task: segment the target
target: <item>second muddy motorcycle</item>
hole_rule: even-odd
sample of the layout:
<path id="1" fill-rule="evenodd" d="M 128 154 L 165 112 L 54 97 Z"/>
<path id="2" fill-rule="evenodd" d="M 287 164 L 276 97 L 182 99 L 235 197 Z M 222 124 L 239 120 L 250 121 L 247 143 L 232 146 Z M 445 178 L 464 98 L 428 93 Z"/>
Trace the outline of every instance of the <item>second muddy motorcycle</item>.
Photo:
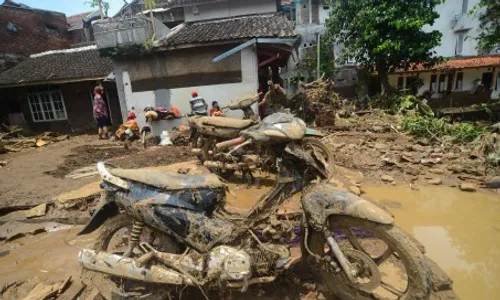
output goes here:
<path id="1" fill-rule="evenodd" d="M 274 114 L 258 127 L 241 133 L 242 138 L 233 141 L 233 147 L 252 144 L 272 145 L 277 158 L 278 178 L 273 188 L 258 200 L 246 215 L 231 213 L 225 209 L 226 187 L 215 175 L 184 175 L 158 170 L 145 171 L 120 169 L 103 163 L 98 164 L 104 190 L 100 205 L 87 225 L 79 234 L 88 234 L 101 227 L 94 249 L 81 249 L 78 258 L 84 269 L 85 276 L 109 299 L 115 294 L 131 297 L 148 294 L 160 300 L 177 287 L 192 286 L 200 290 L 202 295 L 208 298 L 212 289 L 226 295 L 230 291 L 246 291 L 251 285 L 271 283 L 301 260 L 306 260 L 331 294 L 341 299 L 413 299 L 428 299 L 430 290 L 428 269 L 422 254 L 408 236 L 393 224 L 393 219 L 387 212 L 368 201 L 323 182 L 328 177 L 326 163 L 313 152 L 306 150 L 300 142 L 301 136 L 297 127 L 306 127 L 301 120 L 286 114 Z M 303 215 L 300 219 L 281 217 L 277 212 L 283 202 L 301 191 Z M 303 255 L 294 257 L 291 253 L 292 246 L 300 248 Z"/>
<path id="2" fill-rule="evenodd" d="M 232 146 L 232 140 L 240 136 L 241 131 L 248 131 L 254 127 L 258 127 L 260 123 L 259 116 L 254 113 L 252 106 L 259 101 L 259 94 L 255 94 L 242 99 L 233 101 L 231 104 L 222 108 L 222 110 L 228 109 L 233 111 L 240 110 L 243 112 L 243 119 L 239 119 L 227 117 L 217 117 L 193 116 L 188 119 L 191 129 L 190 142 L 191 140 L 192 151 L 205 166 L 212 171 L 223 177 L 229 177 L 236 171 L 240 171 L 251 176 L 253 170 L 258 169 L 262 171 L 275 171 L 276 167 L 276 152 L 268 147 L 271 143 L 262 143 L 233 152 L 228 155 L 226 145 Z M 303 131 L 295 134 L 301 134 L 300 143 L 306 148 L 310 150 L 314 149 L 318 155 L 321 155 L 326 162 L 333 166 L 333 155 L 320 139 L 325 136 L 319 131 L 304 126 L 299 128 Z M 273 140 L 279 140 L 279 135 Z"/>

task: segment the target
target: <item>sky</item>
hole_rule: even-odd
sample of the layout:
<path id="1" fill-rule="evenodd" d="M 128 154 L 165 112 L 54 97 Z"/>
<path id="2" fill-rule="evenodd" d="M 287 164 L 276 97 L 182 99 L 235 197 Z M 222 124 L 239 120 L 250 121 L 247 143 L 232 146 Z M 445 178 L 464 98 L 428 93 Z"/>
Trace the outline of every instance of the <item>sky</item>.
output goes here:
<path id="1" fill-rule="evenodd" d="M 94 10 L 90 5 L 85 2 L 89 2 L 89 0 L 14 0 L 15 2 L 20 3 L 36 8 L 54 11 L 65 13 L 68 16 L 90 11 Z M 109 0 L 110 4 L 110 10 L 108 13 L 109 16 L 113 16 L 124 4 L 124 0 Z"/>

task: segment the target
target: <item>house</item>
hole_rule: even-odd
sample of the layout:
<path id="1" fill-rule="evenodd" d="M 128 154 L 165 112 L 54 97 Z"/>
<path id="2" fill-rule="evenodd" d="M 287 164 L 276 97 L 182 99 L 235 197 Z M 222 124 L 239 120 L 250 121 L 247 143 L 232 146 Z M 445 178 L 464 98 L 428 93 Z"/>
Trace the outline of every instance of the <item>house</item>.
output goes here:
<path id="1" fill-rule="evenodd" d="M 318 48 L 321 44 L 320 42 L 326 33 L 326 29 L 325 25 L 332 9 L 330 1 L 324 0 L 283 0 L 282 4 L 291 19 L 295 25 L 295 29 L 301 38 L 301 42 L 298 48 L 298 53 L 299 60 L 290 62 L 286 69 L 286 75 L 283 76 L 288 79 L 288 89 L 293 92 L 293 85 L 289 83 L 296 77 L 304 77 L 304 79 L 310 81 L 321 75 L 317 70 L 305 70 L 300 67 L 300 63 L 309 60 L 315 60 L 304 64 L 310 66 L 317 65 L 317 56 Z M 347 98 L 356 97 L 355 88 L 358 82 L 358 71 L 354 60 L 349 59 L 345 61 L 337 59 L 335 63 L 337 70 L 334 74 L 325 74 L 334 80 L 336 92 Z M 330 49 L 332 59 L 340 58 L 343 54 L 344 48 L 339 44 L 335 44 Z"/>
<path id="2" fill-rule="evenodd" d="M 177 107 L 184 114 L 190 112 L 191 91 L 196 90 L 209 103 L 217 100 L 222 107 L 234 99 L 250 93 L 256 93 L 259 87 L 265 87 L 271 69 L 274 81 L 280 81 L 279 71 L 281 67 L 286 65 L 298 40 L 292 25 L 283 14 L 278 12 L 278 2 L 274 0 L 178 0 L 176 1 L 158 1 L 158 12 L 164 15 L 156 20 L 157 39 L 153 50 L 146 54 L 139 52 L 112 56 L 123 118 L 131 108 L 141 112 L 145 106 Z M 113 21 L 97 21 L 93 23 L 97 44 L 102 54 L 108 49 L 129 48 L 131 43 L 141 47 L 145 40 L 152 35 L 148 18 L 141 16 Z M 173 17 L 181 25 L 163 28 L 161 23 L 169 25 Z M 179 125 L 175 122 L 161 125 L 166 128 Z M 117 41 L 130 40 L 129 46 Z M 114 28 L 114 36 L 109 35 Z M 141 35 L 145 39 L 137 40 Z"/>
<path id="3" fill-rule="evenodd" d="M 65 14 L 51 11 L 36 9 L 9 0 L 5 0 L 0 7 L 0 48 L 0 72 L 12 67 L 32 54 L 52 50 L 70 48 L 70 43 Z"/>
<path id="4" fill-rule="evenodd" d="M 478 13 L 470 13 L 470 10 L 478 4 L 480 0 L 459 0 L 455 1 L 447 1 L 436 7 L 440 16 L 433 25 L 424 27 L 424 31 L 439 30 L 442 34 L 441 44 L 434 49 L 438 55 L 447 58 L 446 62 L 425 70 L 420 64 L 408 71 L 397 71 L 389 77 L 390 83 L 401 90 L 411 90 L 415 93 L 420 95 L 427 91 L 433 92 L 432 98 L 429 104 L 434 107 L 451 107 L 464 106 L 497 100 L 500 92 L 500 46 L 491 53 L 479 53 L 477 47 L 477 38 L 480 33 Z"/>
<path id="5" fill-rule="evenodd" d="M 94 86 L 102 82 L 113 70 L 112 61 L 108 58 L 100 57 L 96 47 L 90 46 L 89 47 L 61 50 L 55 50 L 32 55 L 14 67 L 0 74 L 0 107 L 3 112 L 9 112 L 9 120 L 11 124 L 24 125 L 35 132 L 48 131 L 55 131 L 72 133 L 85 131 L 95 128 L 92 111 L 93 90 Z M 122 120 L 115 83 L 104 83 L 106 99 L 113 124 L 120 124 Z"/>
<path id="6" fill-rule="evenodd" d="M 95 11 L 87 12 L 67 17 L 68 30 L 73 47 L 80 47 L 89 45 L 93 44 L 94 38 L 91 22 L 100 18 L 100 15 L 98 10 Z"/>

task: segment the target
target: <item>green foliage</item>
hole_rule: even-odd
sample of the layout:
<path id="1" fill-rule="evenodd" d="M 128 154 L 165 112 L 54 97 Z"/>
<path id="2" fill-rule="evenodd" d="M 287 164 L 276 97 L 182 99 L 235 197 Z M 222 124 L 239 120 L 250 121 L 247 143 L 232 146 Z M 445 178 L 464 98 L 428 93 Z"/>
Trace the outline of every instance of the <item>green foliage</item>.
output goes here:
<path id="1" fill-rule="evenodd" d="M 104 10 L 104 15 L 107 15 L 108 11 L 109 11 L 110 5 L 109 1 L 101 0 L 88 0 L 90 1 L 86 1 L 85 4 L 88 5 L 93 8 L 100 8 L 100 4 L 101 5 L 103 10 Z"/>
<path id="2" fill-rule="evenodd" d="M 466 123 L 450 124 L 445 118 L 431 118 L 420 116 L 408 116 L 404 118 L 402 125 L 402 129 L 418 137 L 432 138 L 435 139 L 444 136 L 449 136 L 453 138 L 453 141 L 460 142 L 470 142 L 475 140 L 485 133 L 485 128 Z"/>
<path id="3" fill-rule="evenodd" d="M 333 46 L 329 40 L 322 38 L 320 41 L 320 74 L 326 74 L 326 78 L 330 78 L 335 71 L 335 62 L 333 50 Z M 297 68 L 300 71 L 307 74 L 314 74 L 317 70 L 317 47 L 311 47 L 304 55 L 303 59 L 302 59 Z"/>
<path id="4" fill-rule="evenodd" d="M 155 9 L 157 5 L 156 2 L 156 0 L 144 0 L 144 3 L 145 9 L 150 10 Z"/>
<path id="5" fill-rule="evenodd" d="M 154 42 L 154 36 L 152 36 L 146 40 L 143 45 L 143 48 L 146 53 L 151 52 L 152 48 L 153 50 Z"/>
<path id="6" fill-rule="evenodd" d="M 500 44 L 500 1 L 496 0 L 481 0 L 478 4 L 471 12 L 479 14 L 480 25 L 480 29 L 481 33 L 478 37 L 479 42 L 478 44 L 478 48 L 480 51 L 489 52 L 493 50 L 493 49 Z"/>
<path id="7" fill-rule="evenodd" d="M 329 0 L 333 8 L 327 23 L 327 36 L 332 41 L 336 41 L 345 46 L 344 60 L 349 56 L 355 58 L 357 62 L 368 68 L 375 66 L 383 84 L 388 90 L 389 86 L 387 74 L 396 69 L 403 69 L 408 70 L 415 63 L 423 63 L 428 66 L 441 61 L 440 57 L 434 56 L 433 48 L 439 45 L 442 34 L 438 31 L 424 32 L 422 29 L 424 25 L 432 25 L 439 16 L 435 8 L 442 0 L 411 1 L 405 0 Z"/>

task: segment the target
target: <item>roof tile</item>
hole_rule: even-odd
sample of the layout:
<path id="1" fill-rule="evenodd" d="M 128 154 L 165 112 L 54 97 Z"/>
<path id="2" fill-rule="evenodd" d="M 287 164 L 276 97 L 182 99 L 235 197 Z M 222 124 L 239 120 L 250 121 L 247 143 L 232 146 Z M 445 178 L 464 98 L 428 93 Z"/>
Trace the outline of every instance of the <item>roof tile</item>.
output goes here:
<path id="1" fill-rule="evenodd" d="M 39 83 L 47 81 L 61 81 L 87 78 L 104 77 L 113 71 L 112 59 L 100 57 L 98 50 L 93 47 L 57 51 L 50 53 L 36 55 L 22 62 L 16 66 L 0 74 L 0 87 L 3 85 L 13 85 L 22 83 L 28 85 L 31 83 Z"/>
<path id="2" fill-rule="evenodd" d="M 278 14 L 255 15 L 214 20 L 189 23 L 177 33 L 163 41 L 165 45 L 173 46 L 187 44 L 196 44 L 210 42 L 215 42 L 256 38 L 277 38 L 296 37 L 297 33 L 294 31 L 293 26 L 286 18 L 283 14 Z"/>
<path id="3" fill-rule="evenodd" d="M 420 72 L 425 71 L 450 70 L 487 67 L 500 66 L 500 55 L 493 55 L 489 56 L 463 57 L 453 58 L 445 62 L 436 65 L 428 69 L 424 68 L 423 64 L 419 64 L 414 67 L 406 71 L 404 70 L 397 70 L 396 73 Z"/>

